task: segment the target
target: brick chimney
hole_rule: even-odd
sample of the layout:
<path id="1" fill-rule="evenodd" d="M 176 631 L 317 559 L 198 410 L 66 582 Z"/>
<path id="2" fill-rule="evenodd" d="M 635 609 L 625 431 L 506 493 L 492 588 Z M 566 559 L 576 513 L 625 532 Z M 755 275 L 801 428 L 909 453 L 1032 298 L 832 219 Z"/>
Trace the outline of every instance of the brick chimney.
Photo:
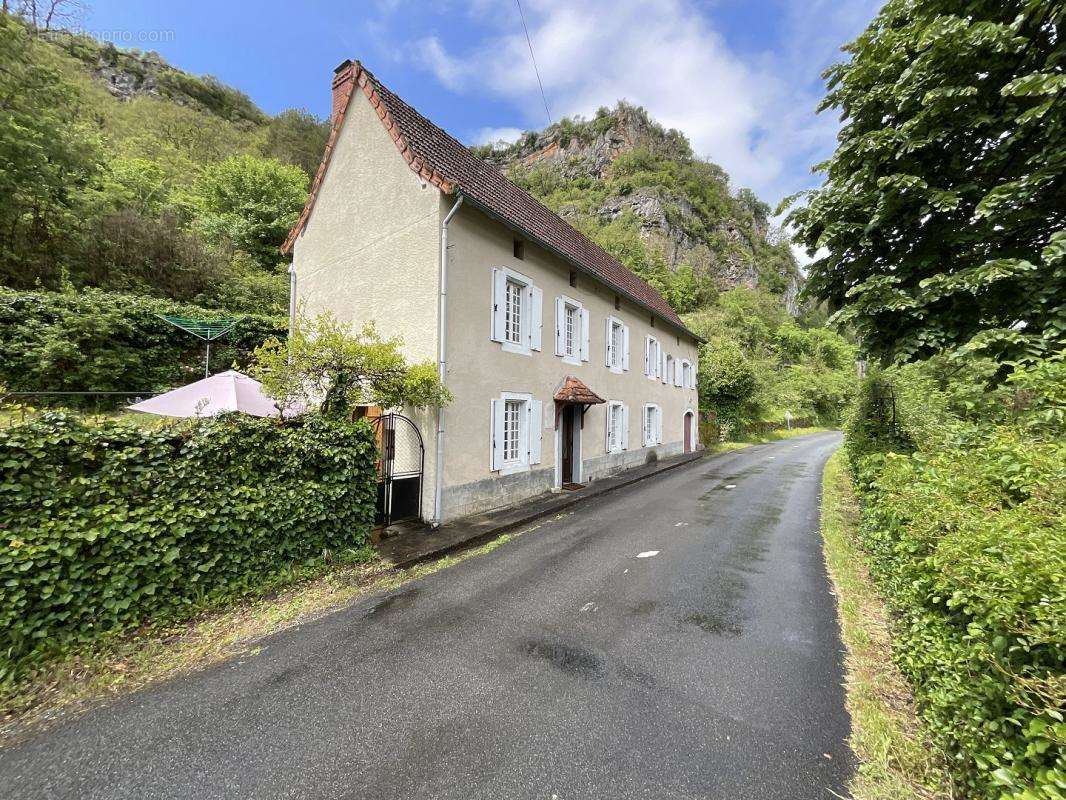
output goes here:
<path id="1" fill-rule="evenodd" d="M 331 123 L 336 120 L 337 115 L 344 105 L 352 89 L 355 72 L 355 61 L 347 59 L 335 68 L 332 84 L 332 98 Z"/>

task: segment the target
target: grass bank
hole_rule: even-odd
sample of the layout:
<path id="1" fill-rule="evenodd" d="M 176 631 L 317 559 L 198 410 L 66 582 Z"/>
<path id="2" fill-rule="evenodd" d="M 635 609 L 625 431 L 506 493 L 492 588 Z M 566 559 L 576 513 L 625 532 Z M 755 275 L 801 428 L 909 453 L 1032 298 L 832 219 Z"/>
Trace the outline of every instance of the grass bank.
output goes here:
<path id="1" fill-rule="evenodd" d="M 938 755 L 926 739 L 916 717 L 913 695 L 906 680 L 892 661 L 892 639 L 886 609 L 870 577 L 857 538 L 859 507 L 843 452 L 839 450 L 828 460 L 823 477 L 821 520 L 826 562 L 837 597 L 839 622 L 846 651 L 846 679 L 847 705 L 853 723 L 849 742 L 860 764 L 850 787 L 853 800 L 947 800 L 954 796 Z"/>

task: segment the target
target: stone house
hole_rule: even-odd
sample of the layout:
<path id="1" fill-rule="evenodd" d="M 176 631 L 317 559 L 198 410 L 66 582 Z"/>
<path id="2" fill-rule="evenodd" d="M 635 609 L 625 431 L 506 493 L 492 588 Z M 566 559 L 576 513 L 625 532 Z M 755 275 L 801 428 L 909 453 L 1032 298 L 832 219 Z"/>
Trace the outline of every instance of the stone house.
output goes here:
<path id="1" fill-rule="evenodd" d="M 433 361 L 454 398 L 444 410 L 409 411 L 425 441 L 422 517 L 439 522 L 585 483 L 630 467 L 697 448 L 697 336 L 687 329 L 662 295 L 390 91 L 358 62 L 346 61 L 334 71 L 331 135 L 304 211 L 284 246 L 293 254 L 297 303 L 308 314 L 331 311 L 340 319 L 358 324 L 372 319 L 383 336 L 401 336 L 409 361 Z"/>

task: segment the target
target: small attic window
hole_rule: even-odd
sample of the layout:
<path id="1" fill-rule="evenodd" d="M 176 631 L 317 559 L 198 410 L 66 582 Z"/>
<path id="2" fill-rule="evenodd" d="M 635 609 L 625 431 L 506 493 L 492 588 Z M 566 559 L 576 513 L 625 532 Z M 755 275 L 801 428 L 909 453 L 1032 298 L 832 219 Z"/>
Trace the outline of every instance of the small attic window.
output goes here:
<path id="1" fill-rule="evenodd" d="M 576 282 L 577 280 L 575 271 L 569 271 L 569 287 L 576 287 Z"/>
<path id="2" fill-rule="evenodd" d="M 524 242 L 518 238 L 513 241 L 513 254 L 515 259 L 522 260 L 524 259 Z"/>
<path id="3" fill-rule="evenodd" d="M 655 329 L 655 320 L 654 316 L 650 316 L 650 326 Z"/>
<path id="4" fill-rule="evenodd" d="M 616 310 L 620 310 L 620 296 L 616 294 L 614 296 L 614 309 Z"/>

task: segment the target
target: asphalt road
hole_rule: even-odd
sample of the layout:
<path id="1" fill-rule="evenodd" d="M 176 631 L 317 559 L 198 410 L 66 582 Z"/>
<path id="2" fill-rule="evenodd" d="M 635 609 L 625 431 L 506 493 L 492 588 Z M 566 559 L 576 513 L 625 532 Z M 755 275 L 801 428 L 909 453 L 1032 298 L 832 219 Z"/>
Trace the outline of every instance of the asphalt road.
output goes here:
<path id="1" fill-rule="evenodd" d="M 527 798 L 730 798 L 830 798 L 841 794 L 851 769 L 834 601 L 825 574 L 817 529 L 821 466 L 840 440 L 832 432 L 766 445 L 697 462 L 587 502 L 494 551 L 265 640 L 261 652 L 129 696 L 0 752 L 0 796 L 15 798 Z"/>

